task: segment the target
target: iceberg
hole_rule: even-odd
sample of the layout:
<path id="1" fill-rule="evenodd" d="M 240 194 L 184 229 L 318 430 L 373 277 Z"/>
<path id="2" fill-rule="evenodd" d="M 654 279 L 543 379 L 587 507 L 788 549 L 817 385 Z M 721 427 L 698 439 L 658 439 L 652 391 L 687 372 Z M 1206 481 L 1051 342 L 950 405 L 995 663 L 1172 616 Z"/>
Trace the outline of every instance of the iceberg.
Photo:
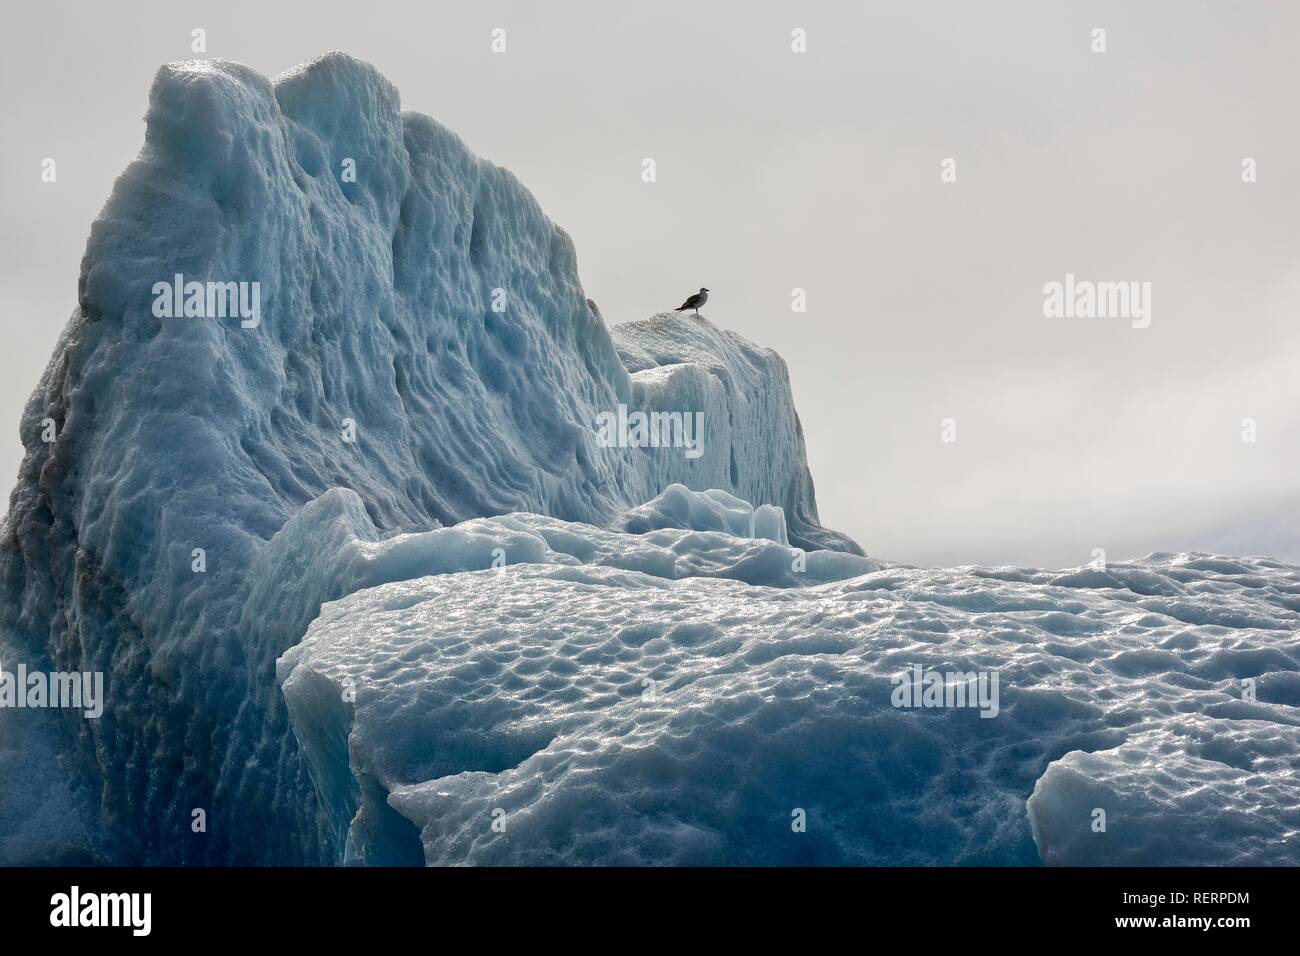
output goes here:
<path id="1" fill-rule="evenodd" d="M 47 862 L 71 858 L 130 863 L 315 863 L 337 858 L 274 678 L 275 660 L 301 637 L 320 603 L 367 579 L 348 559 L 348 542 L 457 526 L 476 518 L 527 512 L 602 527 L 676 483 L 780 509 L 794 546 L 862 554 L 854 541 L 821 527 L 786 368 L 779 357 L 701 319 L 663 316 L 612 333 L 580 287 L 573 244 L 511 173 L 477 157 L 452 133 L 425 115 L 401 110 L 397 90 L 370 65 L 335 52 L 270 80 L 239 63 L 209 60 L 164 65 L 152 84 L 141 153 L 119 178 L 87 241 L 75 309 L 19 425 L 26 452 L 0 535 L 0 660 L 36 669 L 104 673 L 106 713 L 92 722 L 53 712 L 0 711 L 0 861 Z M 700 456 L 688 458 L 677 448 L 601 447 L 595 422 L 621 406 L 645 412 L 690 410 L 705 422 Z M 757 520 L 763 532 L 776 527 L 770 509 Z"/>
<path id="2" fill-rule="evenodd" d="M 75 309 L 19 425 L 26 452 L 0 533 L 0 669 L 103 678 L 94 708 L 0 707 L 0 863 L 410 865 L 477 864 L 1299 864 L 1300 739 L 1300 567 L 1266 559 L 1178 553 L 1081 569 L 913 568 L 870 557 L 849 537 L 822 526 L 788 372 L 780 356 L 694 315 L 670 314 L 609 326 L 581 288 L 573 245 L 512 174 L 480 158 L 430 117 L 401 110 L 397 91 L 371 65 L 334 52 L 270 80 L 240 64 L 211 59 L 163 66 L 151 89 L 143 149 L 117 182 L 87 241 Z"/>

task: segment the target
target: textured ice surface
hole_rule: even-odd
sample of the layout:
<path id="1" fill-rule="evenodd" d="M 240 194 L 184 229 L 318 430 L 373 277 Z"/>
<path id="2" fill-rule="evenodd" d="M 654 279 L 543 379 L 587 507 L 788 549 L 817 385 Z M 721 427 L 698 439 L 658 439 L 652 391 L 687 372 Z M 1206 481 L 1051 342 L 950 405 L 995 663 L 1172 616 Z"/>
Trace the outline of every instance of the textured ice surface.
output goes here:
<path id="1" fill-rule="evenodd" d="M 719 490 L 696 493 L 677 483 L 669 487 L 653 501 L 626 511 L 616 519 L 615 526 L 637 534 L 663 528 L 722 531 L 734 536 L 764 538 L 783 544 L 788 542 L 783 510 L 766 504 L 756 509 L 747 502 Z"/>
<path id="2" fill-rule="evenodd" d="M 599 540 L 603 566 L 532 565 L 431 576 L 364 590 L 324 607 L 303 641 L 279 663 L 286 697 L 334 826 L 347 830 L 346 860 L 373 863 L 657 863 L 1028 864 L 1300 864 L 1300 568 L 1266 560 L 1168 554 L 1101 569 L 1052 572 L 987 569 L 846 568 L 844 580 L 777 589 L 704 576 L 677 580 L 635 560 L 611 561 L 609 537 L 574 526 L 569 533 Z M 917 665 L 945 672 L 997 671 L 1001 706 L 992 719 L 967 708 L 908 709 L 891 706 L 892 677 Z M 1106 812 L 1106 832 L 1092 831 L 1098 807 Z M 799 809 L 806 815 L 806 833 L 791 828 Z M 642 538 L 628 535 L 623 546 L 631 556 Z"/>
<path id="3" fill-rule="evenodd" d="M 31 793 L 64 794 L 41 802 L 105 838 L 96 858 L 133 862 L 312 862 L 336 857 L 287 723 L 273 671 L 275 658 L 302 635 L 320 597 L 340 597 L 355 566 L 328 550 L 352 533 L 384 535 L 523 510 L 603 526 L 675 482 L 780 507 L 795 545 L 860 551 L 849 539 L 820 528 L 785 366 L 779 357 L 695 318 L 659 318 L 613 337 L 580 288 L 572 243 L 510 173 L 473 155 L 455 135 L 421 113 L 401 113 L 396 89 L 367 64 L 335 53 L 271 80 L 243 66 L 218 60 L 166 65 L 150 93 L 144 148 L 119 179 L 88 240 L 74 313 L 20 424 L 26 454 L 0 539 L 0 660 L 107 673 L 106 714 L 89 720 L 0 712 L 0 767 L 48 768 L 20 794 L 10 775 L 0 778 L 0 859 L 41 862 L 28 839 Z M 704 414 L 703 456 L 692 461 L 678 449 L 599 447 L 596 416 L 617 408 L 658 409 Z M 260 283 L 260 324 L 246 329 L 239 318 L 154 318 L 154 286 L 179 274 L 187 281 Z M 322 517 L 303 508 L 338 487 L 354 497 L 326 501 L 336 539 L 300 540 L 293 533 Z M 190 828 L 195 807 L 209 814 L 206 834 Z M 206 571 L 193 572 L 194 548 L 205 551 Z M 48 419 L 58 440 L 43 441 Z"/>
<path id="4" fill-rule="evenodd" d="M 772 588 L 793 588 L 874 571 L 883 565 L 871 559 L 841 552 L 803 551 L 765 538 L 741 538 L 715 531 L 668 527 L 640 534 L 620 533 L 531 513 L 470 520 L 454 527 L 378 539 L 354 494 L 338 489 L 309 504 L 273 541 L 251 604 L 254 617 L 263 613 L 263 596 L 282 593 L 288 581 L 313 582 L 317 588 L 301 595 L 302 605 L 313 609 L 333 597 L 389 582 L 478 570 L 496 577 L 519 565 L 559 565 L 580 574 L 598 567 L 670 581 L 692 576 L 724 578 Z M 407 844 L 400 859 L 375 850 L 375 838 L 384 848 L 395 845 L 387 823 L 373 840 L 358 840 L 355 835 L 391 818 L 381 783 L 366 773 L 349 771 L 346 753 L 350 724 L 342 690 L 305 669 L 289 682 L 293 689 L 287 696 L 297 733 L 323 799 L 338 845 L 349 862 L 410 862 Z M 675 486 L 638 511 L 662 513 L 673 503 L 698 514 L 725 501 L 736 515 L 753 508 L 719 493 L 700 494 Z M 413 740 L 405 728 L 389 725 L 394 737 L 382 746 L 425 748 L 430 742 Z M 550 618 L 558 629 L 570 626 L 563 608 L 539 608 L 531 616 Z M 278 665 L 282 679 L 288 679 L 299 653 L 291 648 Z M 479 727 L 470 725 L 451 731 L 457 738 L 472 739 Z"/>

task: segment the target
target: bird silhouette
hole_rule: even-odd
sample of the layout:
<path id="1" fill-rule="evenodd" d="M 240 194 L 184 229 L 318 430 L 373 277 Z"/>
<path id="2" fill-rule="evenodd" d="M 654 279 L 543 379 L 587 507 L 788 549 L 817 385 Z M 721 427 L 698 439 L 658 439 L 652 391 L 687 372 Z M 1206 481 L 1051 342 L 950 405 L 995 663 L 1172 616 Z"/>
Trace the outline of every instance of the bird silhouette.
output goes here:
<path id="1" fill-rule="evenodd" d="M 707 301 L 708 297 L 709 289 L 702 287 L 698 293 L 694 294 L 687 298 L 683 304 L 673 311 L 682 311 L 688 309 L 693 309 L 697 315 L 699 310 Z"/>

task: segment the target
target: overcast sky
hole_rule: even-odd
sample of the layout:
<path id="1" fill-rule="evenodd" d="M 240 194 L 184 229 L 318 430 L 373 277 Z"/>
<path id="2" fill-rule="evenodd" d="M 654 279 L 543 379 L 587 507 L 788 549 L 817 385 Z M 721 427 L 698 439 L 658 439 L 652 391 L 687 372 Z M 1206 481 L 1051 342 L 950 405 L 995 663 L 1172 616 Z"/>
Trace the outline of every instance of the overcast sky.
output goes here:
<path id="1" fill-rule="evenodd" d="M 207 55 L 240 60 L 270 76 L 333 48 L 370 60 L 400 88 L 404 107 L 428 113 L 457 131 L 476 152 L 514 171 L 576 243 L 583 285 L 611 323 L 670 309 L 702 284 L 713 290 L 706 317 L 782 354 L 789 364 L 824 523 L 854 535 L 872 555 L 913 563 L 1078 566 L 1103 547 L 1111 559 L 1192 548 L 1300 559 L 1300 117 L 1299 4 L 1282 2 L 1006 3 L 707 3 L 167 2 L 14 4 L 0 36 L 0 314 L 6 342 L 0 353 L 0 476 L 7 495 L 21 455 L 16 424 L 74 304 L 79 263 L 91 222 L 141 143 L 149 83 L 161 62 L 189 58 L 192 29 L 207 30 Z M 1140 329 L 1124 318 L 1045 318 L 1043 286 L 1070 273 L 1087 280 L 1151 282 L 1151 326 Z M 57 159 L 57 183 L 40 182 L 42 158 Z M 506 29 L 507 53 L 490 52 L 494 27 Z M 791 311 L 792 289 L 806 289 L 807 312 Z M 641 182 L 641 161 L 656 160 L 657 182 Z M 791 51 L 793 29 L 806 30 L 807 53 Z M 1258 182 L 1241 182 L 1245 157 L 1255 159 Z M 955 159 L 957 182 L 941 182 L 943 159 Z M 1094 28 L 1105 29 L 1106 52 L 1092 52 Z M 942 420 L 954 419 L 956 442 L 942 442 Z M 1242 441 L 1244 418 L 1255 420 L 1256 442 Z"/>

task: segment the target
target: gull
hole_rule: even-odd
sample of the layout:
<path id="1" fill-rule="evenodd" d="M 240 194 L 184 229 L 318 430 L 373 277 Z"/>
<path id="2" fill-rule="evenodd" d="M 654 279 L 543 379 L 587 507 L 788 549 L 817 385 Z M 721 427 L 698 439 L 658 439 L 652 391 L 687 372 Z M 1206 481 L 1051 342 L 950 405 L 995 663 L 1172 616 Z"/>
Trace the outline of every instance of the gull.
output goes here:
<path id="1" fill-rule="evenodd" d="M 698 316 L 699 309 L 707 302 L 709 290 L 702 286 L 698 293 L 694 294 L 687 298 L 683 304 L 673 311 L 682 311 L 688 309 L 693 309 Z"/>

